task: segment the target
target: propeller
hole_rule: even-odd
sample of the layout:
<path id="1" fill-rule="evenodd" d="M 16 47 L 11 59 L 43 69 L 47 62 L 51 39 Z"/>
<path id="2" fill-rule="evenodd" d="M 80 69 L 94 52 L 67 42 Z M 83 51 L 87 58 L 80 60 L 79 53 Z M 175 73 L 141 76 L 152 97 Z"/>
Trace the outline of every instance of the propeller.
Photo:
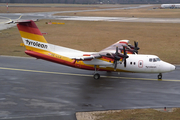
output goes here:
<path id="1" fill-rule="evenodd" d="M 116 72 L 117 65 L 117 61 L 118 61 L 122 58 L 124 59 L 122 60 L 124 63 L 124 67 L 126 67 L 127 63 L 126 59 L 129 57 L 126 52 L 125 46 L 123 46 L 123 48 L 124 54 L 119 54 L 118 51 L 118 47 L 116 47 L 116 52 L 114 58 L 114 69 Z"/>
<path id="2" fill-rule="evenodd" d="M 140 49 L 138 46 L 138 42 L 134 41 L 134 53 L 138 54 L 138 50 Z"/>
<path id="3" fill-rule="evenodd" d="M 121 61 L 124 61 L 124 67 L 126 67 L 126 59 L 129 57 L 126 52 L 125 46 L 123 46 L 123 48 L 124 54 L 120 54 L 118 51 L 119 49 L 117 45 L 116 50 L 116 52 L 114 53 L 108 53 L 104 54 L 102 53 L 99 55 L 103 56 L 113 59 L 114 59 L 114 71 L 116 71 L 118 61 L 122 58 L 124 59 Z"/>
<path id="4" fill-rule="evenodd" d="M 127 45 L 132 49 L 128 50 L 135 54 L 138 54 L 138 50 L 140 49 L 138 46 L 138 42 L 134 41 L 134 46 L 130 45 Z"/>
<path id="5" fill-rule="evenodd" d="M 119 57 L 118 48 L 117 46 L 116 49 L 116 50 L 114 58 L 114 69 L 116 72 L 117 65 L 117 61 L 118 61 L 122 58 Z"/>
<path id="6" fill-rule="evenodd" d="M 123 48 L 124 53 L 123 57 L 124 67 L 126 67 L 127 63 L 126 59 L 129 57 L 126 52 L 125 47 L 124 45 Z"/>

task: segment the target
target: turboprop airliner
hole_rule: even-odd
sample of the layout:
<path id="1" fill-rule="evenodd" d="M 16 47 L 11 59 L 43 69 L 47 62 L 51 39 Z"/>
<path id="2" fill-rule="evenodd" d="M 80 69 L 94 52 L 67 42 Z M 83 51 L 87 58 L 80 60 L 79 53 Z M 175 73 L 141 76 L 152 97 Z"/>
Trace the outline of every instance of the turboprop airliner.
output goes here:
<path id="1" fill-rule="evenodd" d="M 108 47 L 104 49 L 99 52 L 86 52 L 72 49 L 47 43 L 47 42 L 38 28 L 34 22 L 35 21 L 29 20 L 25 20 L 27 21 L 19 21 L 17 22 L 17 26 L 18 28 L 26 49 L 25 54 L 29 55 L 38 59 L 41 59 L 61 64 L 77 68 L 88 70 L 93 70 L 94 72 L 94 79 L 99 79 L 101 75 L 97 72 L 100 71 L 108 71 L 119 72 L 142 73 L 154 73 L 158 74 L 158 79 L 162 79 L 162 73 L 169 72 L 175 70 L 175 66 L 169 63 L 162 61 L 158 56 L 154 55 L 142 55 L 138 54 L 138 50 L 140 49 L 138 46 L 138 42 L 134 42 L 134 46 L 129 44 L 129 40 L 121 40 Z"/>

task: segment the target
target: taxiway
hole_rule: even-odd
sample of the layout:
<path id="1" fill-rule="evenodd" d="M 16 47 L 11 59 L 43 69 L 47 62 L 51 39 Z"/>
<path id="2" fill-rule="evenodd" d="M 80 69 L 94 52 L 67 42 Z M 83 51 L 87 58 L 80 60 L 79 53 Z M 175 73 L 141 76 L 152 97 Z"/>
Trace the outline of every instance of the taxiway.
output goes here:
<path id="1" fill-rule="evenodd" d="M 94 80 L 92 76 L 93 71 L 89 71 L 78 69 L 73 68 L 50 62 L 41 60 L 37 60 L 33 58 L 12 57 L 4 56 L 0 56 L 0 92 L 0 119 L 31 119 L 31 120 L 39 118 L 40 119 L 44 119 L 42 118 L 57 120 L 55 119 L 70 120 L 76 119 L 74 113 L 82 111 L 95 111 L 99 110 L 122 109 L 149 108 L 178 107 L 180 103 L 180 76 L 179 74 L 180 70 L 180 66 L 176 66 L 177 68 L 175 71 L 168 73 L 163 74 L 163 80 L 159 81 L 156 79 L 157 75 L 155 74 L 150 74 L 122 73 L 118 74 L 114 73 L 99 72 L 103 77 L 98 80 Z"/>
<path id="2" fill-rule="evenodd" d="M 75 119 L 75 112 L 88 111 L 120 109 L 150 108 L 179 107 L 180 101 L 179 102 L 180 96 L 180 66 L 176 66 L 176 70 L 172 72 L 163 74 L 163 80 L 158 82 L 156 74 L 119 73 L 121 74 L 113 73 L 100 72 L 101 76 L 101 80 L 93 80 L 93 71 L 88 71 L 72 68 L 65 66 L 41 60 L 38 60 L 31 58 L 0 56 L 0 107 L 0 119 L 8 119 L 19 120 L 23 119 L 30 120 L 38 119 L 55 120 L 71 120 Z M 16 19 L 21 15 L 23 15 L 22 19 L 48 19 L 71 20 L 80 20 L 103 21 L 112 21 L 135 22 L 144 22 L 179 23 L 180 19 L 142 18 L 110 17 L 92 17 L 70 16 L 52 16 L 56 13 L 60 13 L 60 11 L 55 12 L 26 13 L 2 14 L 1 12 L 0 16 L 6 17 L 12 19 Z M 62 11 L 65 12 L 82 12 L 80 11 Z M 135 8 L 127 8 L 131 10 Z M 1 19 L 4 23 L 5 19 Z M 145 7 L 144 5 L 139 7 Z M 118 9 L 124 9 L 123 7 Z"/>

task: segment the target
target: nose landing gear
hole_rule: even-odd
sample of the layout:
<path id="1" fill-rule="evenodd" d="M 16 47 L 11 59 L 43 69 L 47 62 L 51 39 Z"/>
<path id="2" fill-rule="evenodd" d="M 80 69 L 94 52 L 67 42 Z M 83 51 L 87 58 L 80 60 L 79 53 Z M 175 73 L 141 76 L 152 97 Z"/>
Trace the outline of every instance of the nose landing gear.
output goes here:
<path id="1" fill-rule="evenodd" d="M 161 80 L 162 78 L 162 73 L 159 73 L 158 78 L 159 79 Z"/>
<path id="2" fill-rule="evenodd" d="M 97 69 L 97 65 L 95 65 L 94 68 L 95 68 L 95 72 L 93 78 L 95 79 L 99 79 L 100 78 L 100 74 L 96 72 Z"/>
<path id="3" fill-rule="evenodd" d="M 93 77 L 95 78 L 93 79 L 99 79 L 100 78 L 100 74 L 99 73 L 95 73 Z"/>

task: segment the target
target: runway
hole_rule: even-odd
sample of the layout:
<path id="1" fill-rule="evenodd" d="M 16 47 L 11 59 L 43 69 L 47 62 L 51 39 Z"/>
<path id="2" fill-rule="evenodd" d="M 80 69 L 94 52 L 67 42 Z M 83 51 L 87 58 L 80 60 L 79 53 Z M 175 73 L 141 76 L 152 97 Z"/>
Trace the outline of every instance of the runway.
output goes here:
<path id="1" fill-rule="evenodd" d="M 54 19 L 63 20 L 71 20 L 86 21 L 108 21 L 113 22 L 111 21 L 118 22 L 139 22 L 144 23 L 142 22 L 147 23 L 180 23 L 180 19 L 178 18 L 144 18 L 128 17 L 94 17 L 88 16 L 90 17 L 78 16 L 57 16 L 55 17 L 53 16 Z"/>
<path id="2" fill-rule="evenodd" d="M 175 71 L 168 73 L 163 74 L 163 80 L 159 81 L 156 79 L 157 75 L 155 74 L 147 74 L 125 73 L 113 73 L 99 72 L 103 77 L 99 80 L 94 80 L 92 76 L 93 71 L 88 71 L 69 67 L 41 60 L 37 60 L 33 58 L 10 57 L 6 56 L 0 56 L 0 103 L 0 119 L 8 119 L 12 118 L 13 120 L 20 119 L 32 119 L 42 119 L 51 120 L 49 119 L 58 120 L 60 119 L 65 120 L 71 120 L 75 119 L 75 113 L 81 111 L 89 111 L 123 109 L 146 108 L 179 107 L 180 101 L 180 78 L 179 74 L 180 70 L 180 66 L 176 66 L 177 68 Z"/>
<path id="3" fill-rule="evenodd" d="M 138 6 L 128 7 L 123 7 L 100 9 L 83 10 L 67 11 L 60 11 L 48 12 L 44 12 L 26 13 L 0 13 L 0 23 L 2 27 L 3 25 L 3 28 L 0 28 L 0 30 L 2 29 L 6 29 L 7 27 L 11 27 L 13 26 L 1 24 L 2 23 L 7 21 L 3 18 L 1 17 L 9 18 L 13 20 L 16 20 L 19 16 L 23 15 L 22 16 L 21 20 L 34 19 L 32 20 L 41 19 L 46 19 L 63 20 L 70 20 L 87 21 L 105 21 L 128 22 L 136 22 L 161 23 L 180 23 L 180 19 L 178 18 L 146 18 L 128 17 L 103 17 L 85 16 L 54 16 L 54 14 L 61 13 L 70 13 L 87 12 L 104 11 L 126 9 L 133 9 L 144 8 L 152 6 L 153 8 L 153 5 L 136 5 Z M 7 20 L 8 22 L 8 19 Z"/>

